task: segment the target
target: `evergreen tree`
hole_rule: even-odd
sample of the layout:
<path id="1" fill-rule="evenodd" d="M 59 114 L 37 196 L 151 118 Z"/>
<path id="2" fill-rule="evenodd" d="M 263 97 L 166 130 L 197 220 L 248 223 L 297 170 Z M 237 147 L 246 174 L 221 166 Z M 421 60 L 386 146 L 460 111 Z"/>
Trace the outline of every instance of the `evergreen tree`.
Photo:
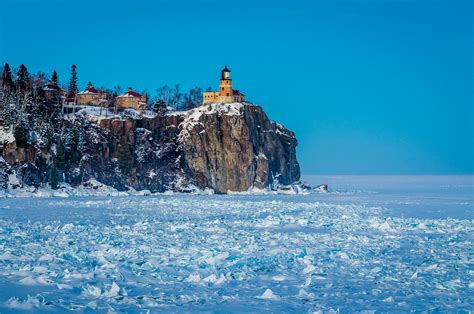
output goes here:
<path id="1" fill-rule="evenodd" d="M 58 169 L 63 170 L 65 165 L 64 150 L 64 146 L 61 140 L 62 139 L 59 139 L 56 144 L 56 148 L 55 165 Z"/>
<path id="2" fill-rule="evenodd" d="M 4 90 L 9 91 L 11 91 L 14 87 L 14 83 L 12 73 L 10 67 L 8 63 L 5 63 L 5 64 L 1 79 L 1 83 Z"/>
<path id="3" fill-rule="evenodd" d="M 35 128 L 39 127 L 39 124 L 45 121 L 47 121 L 48 116 L 48 108 L 47 104 L 46 95 L 43 86 L 40 84 L 36 86 L 35 93 L 35 104 L 32 109 L 32 113 L 34 124 L 33 124 Z"/>
<path id="4" fill-rule="evenodd" d="M 161 99 L 158 99 L 160 100 L 155 101 L 152 106 L 152 111 L 156 113 L 162 114 L 166 112 L 167 110 L 167 106 L 165 101 Z"/>
<path id="5" fill-rule="evenodd" d="M 16 83 L 18 90 L 21 94 L 25 94 L 30 88 L 31 84 L 29 74 L 27 69 L 25 65 L 21 64 L 17 73 L 17 81 Z"/>
<path id="6" fill-rule="evenodd" d="M 14 135 L 17 147 L 25 148 L 28 146 L 27 133 L 26 127 L 21 124 L 23 123 L 19 123 L 15 126 L 14 131 Z"/>
<path id="7" fill-rule="evenodd" d="M 78 93 L 77 78 L 76 65 L 72 65 L 71 70 L 71 77 L 69 82 L 68 91 L 68 96 L 74 96 Z"/>
<path id="8" fill-rule="evenodd" d="M 60 92 L 58 75 L 56 71 L 57 70 L 54 70 L 51 79 L 51 88 L 53 89 L 51 92 L 50 104 L 50 108 L 52 119 L 53 125 L 53 129 L 57 130 L 59 126 L 61 117 L 62 110 L 62 106 L 60 96 Z"/>
<path id="9" fill-rule="evenodd" d="M 55 190 L 59 188 L 59 173 L 56 167 L 53 165 L 50 170 L 49 177 L 49 183 L 52 189 Z"/>
<path id="10" fill-rule="evenodd" d="M 59 84 L 58 75 L 56 71 L 57 70 L 54 70 L 51 78 L 51 82 L 53 86 L 54 87 L 58 89 L 59 89 Z"/>

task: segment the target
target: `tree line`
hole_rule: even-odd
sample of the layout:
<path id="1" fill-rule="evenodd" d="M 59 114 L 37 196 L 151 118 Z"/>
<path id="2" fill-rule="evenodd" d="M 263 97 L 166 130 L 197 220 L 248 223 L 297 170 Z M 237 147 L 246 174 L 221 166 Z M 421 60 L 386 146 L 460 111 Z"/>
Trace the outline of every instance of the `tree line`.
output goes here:
<path id="1" fill-rule="evenodd" d="M 26 66 L 23 63 L 17 70 L 11 69 L 7 62 L 0 70 L 2 74 L 0 83 L 4 93 L 14 93 L 18 101 L 25 103 L 30 99 L 36 98 L 38 94 L 47 87 L 48 93 L 52 95 L 53 100 L 60 100 L 55 98 L 55 92 L 50 89 L 57 90 L 58 96 L 61 89 L 66 90 L 68 99 L 72 99 L 79 93 L 76 64 L 71 66 L 71 73 L 68 84 L 60 84 L 56 69 L 52 72 L 51 76 L 43 72 L 39 72 L 35 74 L 29 73 Z M 147 89 L 141 92 L 148 99 L 147 109 L 158 112 L 163 112 L 163 110 L 189 110 L 202 105 L 203 91 L 201 87 L 195 87 L 183 92 L 178 84 L 173 86 L 165 85 L 155 88 L 155 94 L 151 96 Z M 109 94 L 110 98 L 108 105 L 113 106 L 116 98 L 123 92 L 122 87 L 117 85 L 112 88 L 113 89 L 102 87 L 98 88 L 104 90 Z M 19 99 L 20 95 L 23 99 Z"/>

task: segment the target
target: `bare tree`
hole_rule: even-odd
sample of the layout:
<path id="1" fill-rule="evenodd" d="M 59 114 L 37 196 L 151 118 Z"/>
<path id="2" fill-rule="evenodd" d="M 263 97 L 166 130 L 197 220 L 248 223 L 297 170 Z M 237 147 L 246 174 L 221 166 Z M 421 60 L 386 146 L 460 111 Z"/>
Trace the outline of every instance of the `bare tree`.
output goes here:
<path id="1" fill-rule="evenodd" d="M 169 105 L 177 111 L 180 106 L 183 95 L 180 91 L 179 83 L 178 85 L 177 83 L 172 91 L 170 102 L 170 104 Z"/>
<path id="2" fill-rule="evenodd" d="M 169 106 L 172 93 L 172 91 L 170 87 L 166 85 L 156 88 L 157 98 L 156 100 L 160 100 L 165 102 L 167 106 Z"/>

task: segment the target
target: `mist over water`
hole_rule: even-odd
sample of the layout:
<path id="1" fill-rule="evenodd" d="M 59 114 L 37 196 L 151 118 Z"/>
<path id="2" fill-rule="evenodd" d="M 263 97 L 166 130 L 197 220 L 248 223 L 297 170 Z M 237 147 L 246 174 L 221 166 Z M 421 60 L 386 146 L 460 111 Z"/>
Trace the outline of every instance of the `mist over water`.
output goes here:
<path id="1" fill-rule="evenodd" d="M 324 183 L 329 185 L 330 193 L 315 196 L 320 200 L 341 203 L 353 202 L 366 205 L 383 207 L 388 215 L 422 218 L 442 218 L 474 219 L 474 176 L 470 175 L 452 176 L 342 176 L 320 175 L 303 175 L 302 179 L 313 186 Z"/>

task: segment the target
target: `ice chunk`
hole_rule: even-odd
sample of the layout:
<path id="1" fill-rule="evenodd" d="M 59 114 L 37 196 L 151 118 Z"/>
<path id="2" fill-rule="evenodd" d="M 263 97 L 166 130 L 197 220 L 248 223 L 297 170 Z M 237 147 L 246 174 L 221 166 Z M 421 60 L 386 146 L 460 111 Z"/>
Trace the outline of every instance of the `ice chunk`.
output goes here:
<path id="1" fill-rule="evenodd" d="M 425 271 L 430 271 L 436 269 L 437 269 L 438 265 L 439 264 L 434 264 L 427 266 L 426 268 L 425 266 Z"/>
<path id="2" fill-rule="evenodd" d="M 310 300 L 316 299 L 315 298 L 315 294 L 311 292 L 309 293 L 305 290 L 304 289 L 300 289 L 298 296 L 303 299 Z"/>
<path id="3" fill-rule="evenodd" d="M 196 283 L 201 281 L 201 276 L 198 274 L 192 274 L 185 280 L 188 282 L 192 283 Z"/>
<path id="4" fill-rule="evenodd" d="M 285 280 L 287 278 L 283 275 L 275 275 L 277 276 L 273 276 L 272 278 L 275 282 L 276 281 L 280 282 Z"/>
<path id="5" fill-rule="evenodd" d="M 68 289 L 72 289 L 72 286 L 68 284 L 58 284 L 60 283 L 56 284 L 56 285 L 59 290 Z"/>
<path id="6" fill-rule="evenodd" d="M 218 279 L 213 283 L 217 286 L 224 284 L 227 280 L 225 276 L 222 273 L 219 278 L 220 279 Z"/>
<path id="7" fill-rule="evenodd" d="M 209 283 L 213 283 L 217 281 L 217 276 L 214 274 L 212 274 L 207 277 L 203 279 L 203 282 Z"/>
<path id="8" fill-rule="evenodd" d="M 74 226 L 74 224 L 70 223 L 66 224 L 62 227 L 63 232 L 64 231 L 69 231 L 73 230 Z"/>
<path id="9" fill-rule="evenodd" d="M 259 298 L 263 299 L 274 300 L 278 300 L 281 298 L 278 295 L 274 294 L 272 290 L 270 289 L 266 289 L 265 291 Z"/>
<path id="10" fill-rule="evenodd" d="M 23 285 L 31 286 L 38 285 L 51 285 L 52 283 L 52 281 L 45 276 L 43 275 L 37 276 L 39 277 L 34 278 L 31 276 L 26 277 L 20 280 L 19 282 Z"/>
<path id="11" fill-rule="evenodd" d="M 101 289 L 102 288 L 91 285 L 88 284 L 84 289 L 83 287 L 83 291 L 85 295 L 96 297 L 100 297 L 102 293 Z"/>
<path id="12" fill-rule="evenodd" d="M 110 290 L 107 292 L 103 294 L 103 296 L 108 297 L 114 297 L 118 295 L 120 290 L 120 288 L 116 283 L 115 281 L 114 281 L 111 286 Z"/>
<path id="13" fill-rule="evenodd" d="M 309 265 L 303 270 L 303 274 L 307 274 L 312 272 L 317 268 L 313 265 Z"/>
<path id="14" fill-rule="evenodd" d="M 96 301 L 91 301 L 87 303 L 87 307 L 91 308 L 92 310 L 96 310 L 98 305 Z"/>

